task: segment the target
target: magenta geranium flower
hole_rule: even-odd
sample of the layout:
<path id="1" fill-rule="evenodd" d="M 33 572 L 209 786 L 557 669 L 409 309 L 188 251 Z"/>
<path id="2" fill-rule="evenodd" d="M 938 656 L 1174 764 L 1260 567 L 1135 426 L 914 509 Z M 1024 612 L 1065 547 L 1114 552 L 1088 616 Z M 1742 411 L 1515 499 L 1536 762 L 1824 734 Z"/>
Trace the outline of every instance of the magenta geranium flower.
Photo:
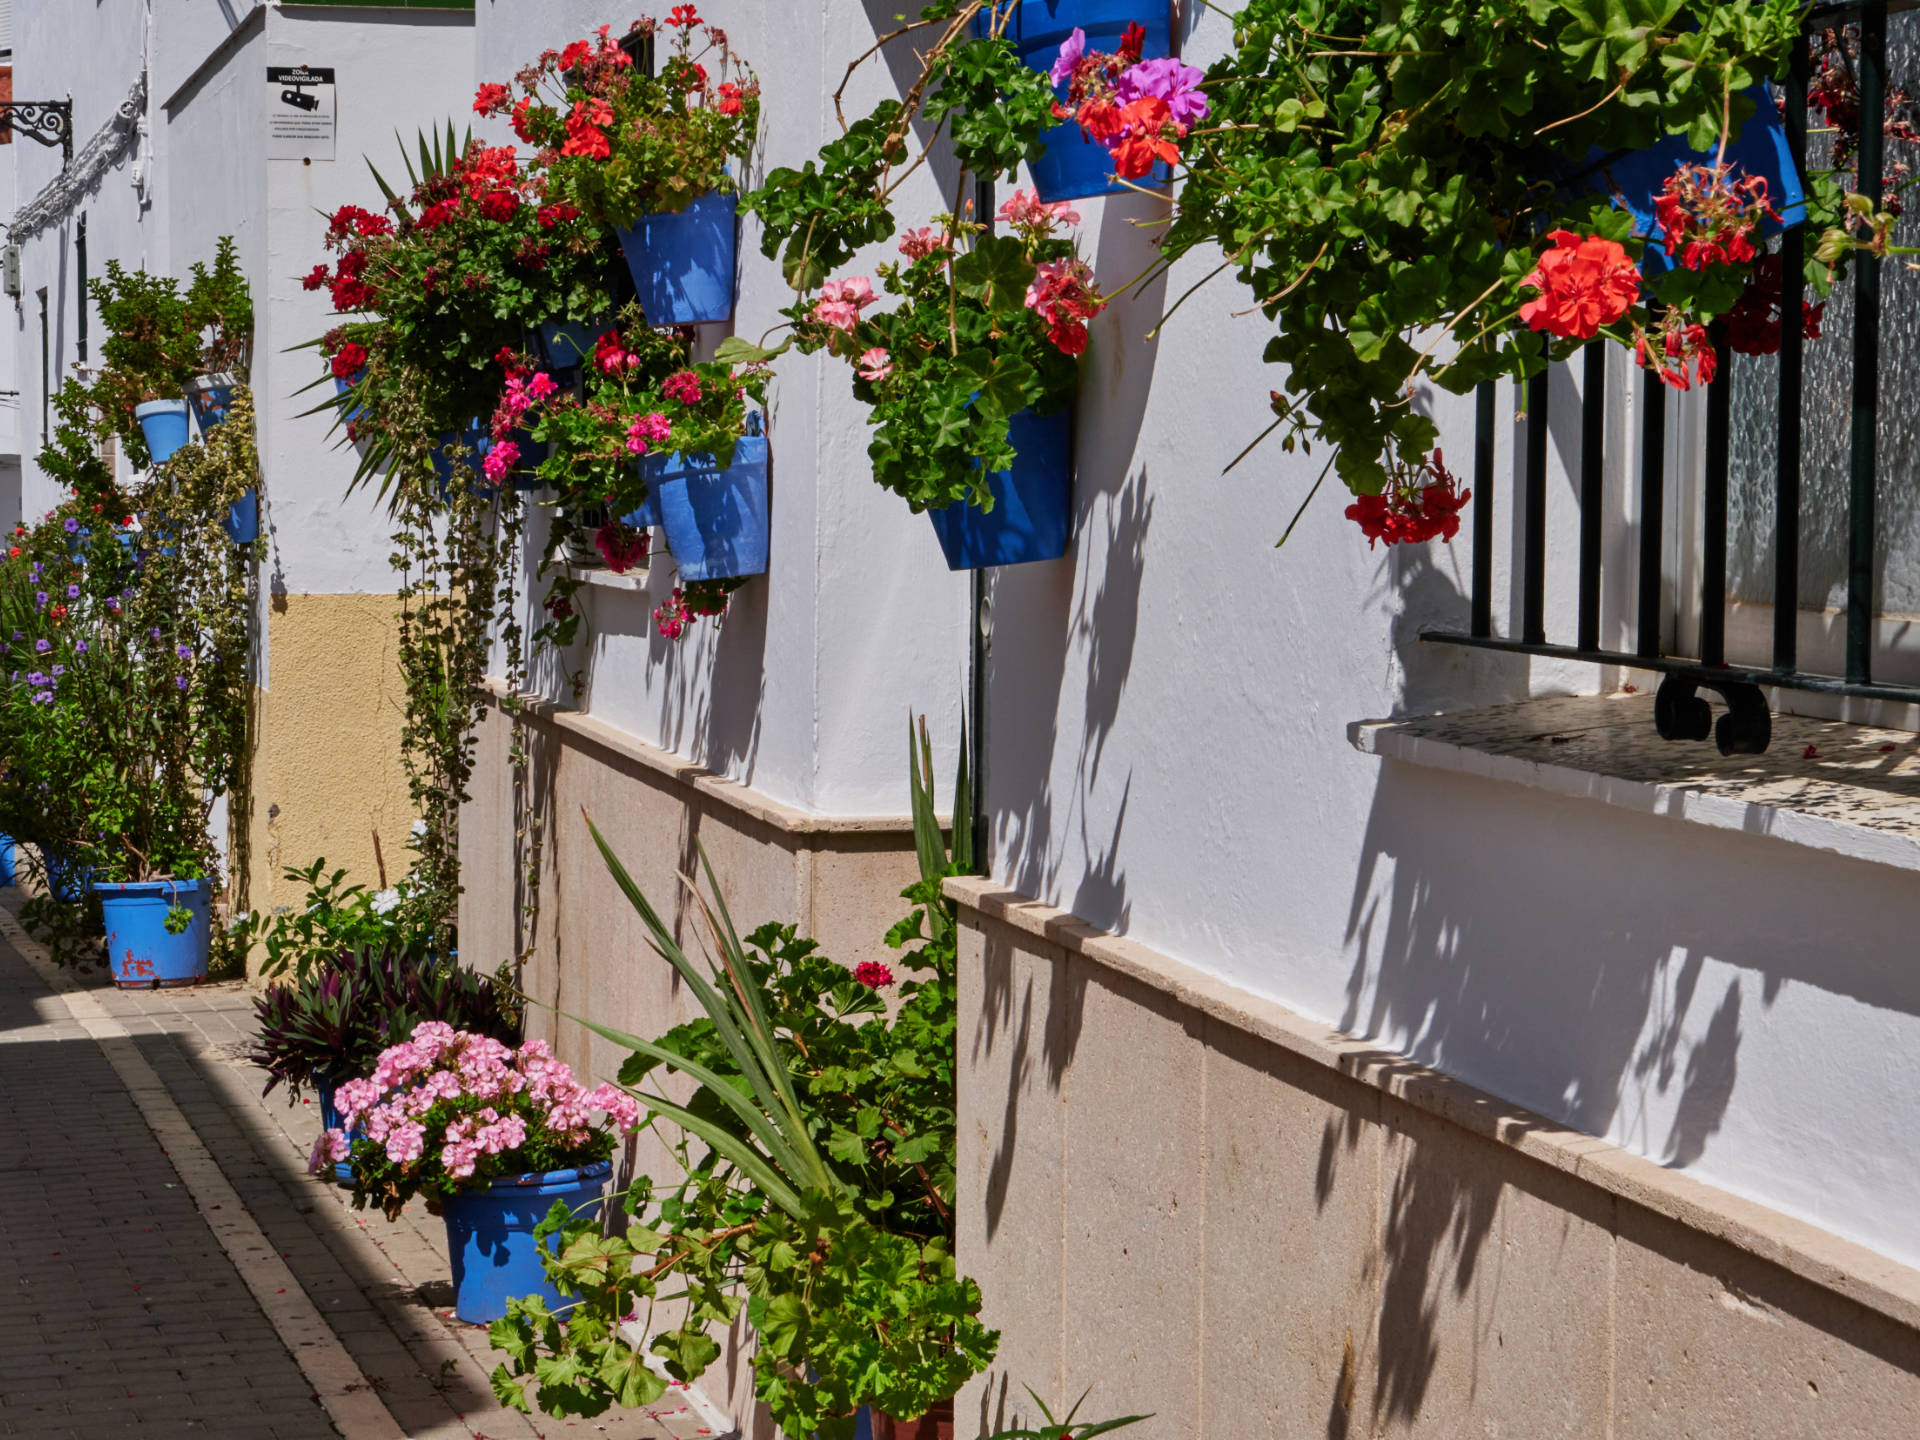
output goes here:
<path id="1" fill-rule="evenodd" d="M 1208 115 L 1209 103 L 1204 93 L 1197 88 L 1205 76 L 1202 71 L 1170 57 L 1143 61 L 1122 73 L 1115 85 L 1116 95 L 1122 105 L 1150 96 L 1166 101 L 1173 121 L 1183 128 Z"/>
<path id="2" fill-rule="evenodd" d="M 1055 86 L 1068 84 L 1085 54 L 1086 36 L 1083 29 L 1076 26 L 1062 45 L 1050 73 L 1050 78 Z"/>

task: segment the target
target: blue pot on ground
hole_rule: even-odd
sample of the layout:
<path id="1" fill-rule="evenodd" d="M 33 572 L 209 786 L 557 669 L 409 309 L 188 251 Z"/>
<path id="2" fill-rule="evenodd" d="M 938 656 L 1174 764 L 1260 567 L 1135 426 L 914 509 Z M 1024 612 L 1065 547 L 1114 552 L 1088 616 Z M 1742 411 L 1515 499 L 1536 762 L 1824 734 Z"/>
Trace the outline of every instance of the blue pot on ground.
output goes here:
<path id="1" fill-rule="evenodd" d="M 1169 6 L 1152 0 L 1020 0 L 1004 32 L 1028 68 L 1044 73 L 1051 71 L 1062 45 L 1076 27 L 1085 33 L 1088 52 L 1116 53 L 1128 25 L 1139 24 L 1145 32 L 1143 59 L 1165 58 L 1172 52 Z M 1122 193 L 1130 187 L 1116 178 L 1111 156 L 1104 146 L 1087 138 L 1074 120 L 1067 120 L 1045 132 L 1046 153 L 1029 166 L 1041 200 L 1052 202 Z M 1171 168 L 1159 162 L 1146 180 L 1131 182 L 1136 185 L 1158 185 L 1170 182 Z M 988 15 L 986 11 L 975 21 L 976 33 L 985 33 Z M 1064 103 L 1067 87 L 1057 87 L 1057 97 Z"/>
<path id="2" fill-rule="evenodd" d="M 240 498 L 231 503 L 225 525 L 225 529 L 230 541 L 236 544 L 249 544 L 257 540 L 259 532 L 257 487 L 249 486 Z"/>
<path id="3" fill-rule="evenodd" d="M 133 882 L 94 882 L 93 889 L 101 900 L 108 964 L 116 985 L 124 989 L 197 984 L 207 976 L 210 945 L 211 881 L 204 879 Z M 175 907 L 189 911 L 189 923 L 181 934 L 168 931 L 165 921 Z"/>
<path id="4" fill-rule="evenodd" d="M 504 1317 L 507 1299 L 541 1295 L 551 1308 L 565 1303 L 545 1278 L 540 1251 L 531 1232 L 558 1199 L 577 1211 L 595 1215 L 611 1171 L 611 1162 L 599 1161 L 581 1168 L 498 1178 L 483 1187 L 462 1191 L 443 1201 L 458 1319 L 479 1325 Z"/>
<path id="5" fill-rule="evenodd" d="M 164 399 L 146 402 L 136 406 L 134 412 L 154 462 L 165 462 L 189 440 L 189 414 L 187 401 L 183 399 Z"/>
<path id="6" fill-rule="evenodd" d="M 240 381 L 231 372 L 218 372 L 200 377 L 189 383 L 187 399 L 203 439 L 214 428 L 225 420 L 232 403 L 233 393 Z"/>
<path id="7" fill-rule="evenodd" d="M 344 1129 L 342 1119 L 336 1103 L 338 1083 L 332 1077 L 315 1075 L 314 1082 L 319 1102 L 323 1129 Z M 337 1184 L 350 1186 L 352 1182 L 352 1169 L 350 1161 L 339 1161 L 332 1164 L 334 1180 Z M 350 1135 L 358 1135 L 360 1127 L 356 1124 Z"/>
<path id="8" fill-rule="evenodd" d="M 617 232 L 642 307 L 649 322 L 658 325 L 721 322 L 731 317 L 735 296 L 735 254 L 737 194 L 714 191 L 693 200 L 681 212 L 645 214 L 637 218 L 632 229 Z"/>
<path id="9" fill-rule="evenodd" d="M 11 836 L 0 834 L 0 886 L 11 886 L 15 884 L 16 876 L 15 842 Z"/>
<path id="10" fill-rule="evenodd" d="M 951 570 L 965 570 L 1056 559 L 1065 554 L 1071 535 L 1072 416 L 1069 410 L 1041 418 L 1028 408 L 1010 418 L 1010 440 L 1017 453 L 1013 468 L 988 476 L 995 506 L 988 512 L 964 501 L 927 511 Z"/>
<path id="11" fill-rule="evenodd" d="M 45 866 L 48 892 L 53 898 L 69 903 L 77 903 L 85 899 L 93 867 L 75 864 L 62 854 L 43 848 L 42 855 Z"/>
<path id="12" fill-rule="evenodd" d="M 768 565 L 769 541 L 768 441 L 759 431 L 758 413 L 749 416 L 750 433 L 737 442 L 731 464 L 722 469 L 711 454 L 650 454 L 642 459 L 642 472 L 649 486 L 649 503 L 657 503 L 657 522 L 662 525 L 681 577 L 687 580 L 710 580 L 763 573 Z M 650 518 L 627 518 L 629 524 L 655 523 L 645 505 L 633 515 Z"/>

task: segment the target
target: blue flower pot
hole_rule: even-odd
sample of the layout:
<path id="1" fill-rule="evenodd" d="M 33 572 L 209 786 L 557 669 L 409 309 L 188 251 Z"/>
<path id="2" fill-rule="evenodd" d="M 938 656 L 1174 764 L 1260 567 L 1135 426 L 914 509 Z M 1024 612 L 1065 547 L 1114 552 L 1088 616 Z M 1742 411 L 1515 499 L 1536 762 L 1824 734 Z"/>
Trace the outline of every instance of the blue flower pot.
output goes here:
<path id="1" fill-rule="evenodd" d="M 475 418 L 463 432 L 444 432 L 438 436 L 431 454 L 431 461 L 436 481 L 437 494 L 444 500 L 450 496 L 455 479 L 456 467 L 464 472 L 464 483 L 471 485 L 478 481 L 480 464 L 491 444 L 488 426 L 482 421 Z M 446 447 L 456 443 L 466 446 L 472 453 L 456 460 L 446 453 Z"/>
<path id="2" fill-rule="evenodd" d="M 231 406 L 234 391 L 239 382 L 235 376 L 226 371 L 202 377 L 195 381 L 186 397 L 203 439 L 213 428 L 224 421 Z"/>
<path id="3" fill-rule="evenodd" d="M 569 321 L 543 322 L 539 328 L 537 349 L 541 360 L 549 370 L 570 370 L 580 367 L 591 360 L 599 337 L 613 326 L 613 321 L 608 318 L 595 321 Z"/>
<path id="4" fill-rule="evenodd" d="M 738 440 L 731 464 L 722 470 L 711 454 L 651 454 L 642 458 L 642 472 L 649 485 L 648 503 L 626 519 L 628 524 L 661 524 L 682 578 L 689 580 L 708 580 L 764 573 L 769 554 L 768 440 L 762 435 L 750 434 Z"/>
<path id="5" fill-rule="evenodd" d="M 1004 32 L 1028 67 L 1042 73 L 1051 72 L 1060 48 L 1076 27 L 1085 32 L 1088 52 L 1115 53 L 1128 26 L 1137 23 L 1146 31 L 1142 59 L 1164 58 L 1171 53 L 1169 6 L 1149 0 L 1021 0 Z M 1120 193 L 1130 187 L 1116 178 L 1111 156 L 1104 146 L 1087 138 L 1074 121 L 1068 120 L 1045 132 L 1046 154 L 1029 166 L 1040 198 L 1048 203 Z M 1166 184 L 1171 180 L 1171 168 L 1159 162 L 1148 178 L 1133 185 Z M 976 33 L 985 33 L 990 16 L 985 12 L 975 21 Z M 1067 90 L 1057 86 L 1057 98 L 1064 102 Z"/>
<path id="6" fill-rule="evenodd" d="M 1784 227 L 1803 223 L 1806 216 L 1804 182 L 1792 158 L 1783 122 L 1768 85 L 1762 82 L 1743 92 L 1757 108 L 1741 127 L 1738 138 L 1727 147 L 1725 160 L 1744 174 L 1766 178 L 1770 203 L 1782 220 L 1764 220 L 1761 233 L 1772 236 Z M 1684 136 L 1670 135 L 1649 148 L 1609 158 L 1597 150 L 1589 153 L 1585 175 L 1589 188 L 1611 194 L 1633 214 L 1635 235 L 1652 238 L 1656 230 L 1655 201 L 1667 181 L 1681 165 L 1713 164 L 1716 150 L 1697 151 L 1687 145 Z M 1642 272 L 1653 276 L 1674 268 L 1662 242 L 1647 246 L 1641 264 Z"/>
<path id="7" fill-rule="evenodd" d="M 163 463 L 189 441 L 189 409 L 185 399 L 164 399 L 146 402 L 135 407 L 134 413 L 155 463 Z"/>
<path id="8" fill-rule="evenodd" d="M 11 886 L 15 884 L 16 876 L 15 842 L 11 836 L 0 834 L 0 886 Z"/>
<path id="9" fill-rule="evenodd" d="M 1041 418 L 1029 408 L 1011 417 L 1009 437 L 1018 455 L 1012 468 L 988 476 L 994 507 L 987 512 L 965 501 L 927 511 L 951 570 L 965 570 L 1056 559 L 1065 554 L 1071 535 L 1072 418 L 1069 410 Z"/>
<path id="10" fill-rule="evenodd" d="M 117 986 L 125 989 L 196 984 L 207 977 L 210 943 L 211 882 L 205 878 L 185 881 L 95 882 L 92 888 L 101 900 L 109 968 Z M 192 918 L 184 933 L 169 933 L 164 921 L 175 906 L 189 910 Z"/>
<path id="11" fill-rule="evenodd" d="M 336 395 L 346 395 L 364 378 L 366 371 L 363 369 L 356 372 L 352 379 L 344 379 L 334 376 Z M 355 423 L 365 415 L 364 408 L 356 405 L 346 410 L 342 417 L 344 423 Z"/>
<path id="12" fill-rule="evenodd" d="M 249 544 L 258 539 L 259 529 L 257 487 L 250 486 L 243 492 L 242 496 L 231 504 L 224 528 L 231 542 L 237 544 Z"/>
<path id="13" fill-rule="evenodd" d="M 715 191 L 694 200 L 681 212 L 640 215 L 632 229 L 617 232 L 641 305 L 649 322 L 656 325 L 720 322 L 729 319 L 734 307 L 737 194 Z"/>
<path id="14" fill-rule="evenodd" d="M 338 1082 L 328 1076 L 315 1076 L 314 1082 L 318 1098 L 323 1129 L 343 1129 L 342 1119 L 336 1103 Z M 335 1182 L 343 1186 L 350 1186 L 352 1182 L 352 1167 L 350 1159 L 334 1162 L 332 1166 Z M 361 1127 L 357 1124 L 349 1134 L 350 1138 L 359 1133 Z"/>
<path id="15" fill-rule="evenodd" d="M 458 1319 L 477 1325 L 505 1317 L 507 1299 L 542 1295 L 551 1309 L 565 1302 L 545 1277 L 540 1250 L 531 1233 L 557 1199 L 564 1201 L 577 1212 L 596 1214 L 611 1171 L 610 1161 L 600 1161 L 580 1168 L 500 1178 L 478 1188 L 462 1191 L 443 1202 Z"/>
<path id="16" fill-rule="evenodd" d="M 67 903 L 77 903 L 85 899 L 93 867 L 76 864 L 64 856 L 43 847 L 42 856 L 46 871 L 48 893 L 54 898 Z"/>

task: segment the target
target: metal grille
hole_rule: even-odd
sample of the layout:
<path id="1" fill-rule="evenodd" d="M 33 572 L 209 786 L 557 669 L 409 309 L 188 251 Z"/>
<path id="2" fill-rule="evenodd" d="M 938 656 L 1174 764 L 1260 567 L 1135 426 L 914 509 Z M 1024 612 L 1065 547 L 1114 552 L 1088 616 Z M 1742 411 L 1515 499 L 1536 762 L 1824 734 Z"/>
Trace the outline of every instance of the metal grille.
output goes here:
<path id="1" fill-rule="evenodd" d="M 1798 321 L 1808 240 L 1805 222 L 1780 235 L 1783 279 L 1781 345 L 1777 369 L 1778 431 L 1773 482 L 1773 630 L 1771 666 L 1728 664 L 1726 654 L 1729 477 L 1734 379 L 1722 325 L 1711 333 L 1718 363 L 1705 400 L 1698 655 L 1678 657 L 1663 649 L 1667 389 L 1651 371 L 1641 372 L 1637 584 L 1633 651 L 1608 650 L 1600 645 L 1606 354 L 1597 343 L 1585 349 L 1578 471 L 1578 615 L 1573 643 L 1548 641 L 1545 623 L 1549 407 L 1552 367 L 1527 381 L 1525 442 L 1516 477 L 1523 516 L 1519 550 L 1517 622 L 1504 637 L 1493 632 L 1496 383 L 1477 391 L 1470 614 L 1467 633 L 1428 631 L 1426 641 L 1664 672 L 1655 713 L 1661 735 L 1671 739 L 1715 739 L 1723 753 L 1757 753 L 1767 748 L 1771 726 L 1762 686 L 1920 704 L 1920 687 L 1876 683 L 1872 674 L 1880 392 L 1882 259 L 1862 250 L 1851 257 L 1853 316 L 1848 442 L 1845 673 L 1832 675 L 1801 670 L 1798 649 L 1802 497 L 1804 340 Z M 1920 0 L 1886 0 L 1872 4 L 1816 7 L 1803 20 L 1803 33 L 1858 23 L 1857 87 L 1861 119 L 1855 189 L 1880 209 L 1884 181 L 1888 14 L 1920 7 Z M 1809 47 L 1796 47 L 1784 92 L 1786 133 L 1795 164 L 1806 173 Z M 1700 689 L 1719 692 L 1729 708 L 1716 724 Z"/>

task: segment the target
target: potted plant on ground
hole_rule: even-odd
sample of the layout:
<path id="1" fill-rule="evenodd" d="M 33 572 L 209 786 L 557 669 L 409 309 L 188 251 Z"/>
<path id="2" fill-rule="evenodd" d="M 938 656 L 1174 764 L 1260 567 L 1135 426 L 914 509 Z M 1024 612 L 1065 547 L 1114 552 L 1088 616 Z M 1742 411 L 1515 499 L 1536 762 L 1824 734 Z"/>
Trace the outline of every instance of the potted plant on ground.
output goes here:
<path id="1" fill-rule="evenodd" d="M 481 114 L 509 115 L 517 135 L 540 150 L 538 163 L 555 196 L 617 234 L 648 322 L 657 325 L 723 321 L 733 313 L 737 190 L 727 167 L 750 156 L 757 127 L 759 86 L 752 73 L 730 50 L 724 33 L 700 20 L 693 4 L 676 6 L 664 27 L 672 34 L 671 49 L 657 76 L 633 61 L 636 50 L 649 56 L 661 23 L 645 17 L 633 23 L 625 44 L 613 39 L 607 26 L 559 51 L 549 50 L 518 76 L 519 99 L 507 84 L 482 85 L 474 106 Z"/>
<path id="2" fill-rule="evenodd" d="M 517 1047 L 437 1020 L 417 1024 L 409 1039 L 382 1052 L 370 1076 L 341 1083 L 334 1095 L 342 1126 L 329 1130 L 327 1159 L 351 1163 L 354 1206 L 376 1203 L 392 1219 L 417 1195 L 446 1218 L 458 1317 L 472 1324 L 504 1317 L 511 1297 L 555 1294 L 545 1280 L 534 1228 L 555 1204 L 587 1225 L 597 1224 L 600 1196 L 608 1178 L 615 1139 L 638 1125 L 640 1106 L 611 1085 L 587 1091 L 539 1039 Z M 609 1130 L 593 1123 L 596 1112 L 612 1124 Z"/>
<path id="3" fill-rule="evenodd" d="M 721 1353 L 707 1329 L 745 1315 L 759 1335 L 753 1365 L 755 1392 L 783 1433 L 846 1440 L 862 1407 L 907 1421 L 951 1411 L 951 1396 L 993 1358 L 998 1336 L 979 1321 L 979 1288 L 957 1273 L 953 1257 L 956 921 L 939 888 L 943 877 L 971 867 L 963 826 L 951 864 L 932 802 L 930 750 L 923 731 L 913 769 L 912 806 L 923 879 L 905 893 L 917 908 L 887 936 L 909 978 L 896 984 L 892 966 L 872 960 L 850 970 L 829 960 L 790 926 L 769 925 L 740 940 L 710 872 L 700 914 L 719 967 L 695 964 L 595 830 L 604 860 L 662 954 L 701 1006 L 705 1017 L 652 1042 L 586 1022 L 592 1031 L 631 1050 L 620 1081 L 634 1088 L 667 1069 L 699 1086 L 683 1105 L 652 1090 L 639 1096 L 652 1116 L 684 1132 L 685 1180 L 637 1179 L 626 1195 L 626 1233 L 609 1237 L 556 1211 L 541 1228 L 555 1237 L 549 1272 L 568 1302 L 558 1312 L 545 1298 L 516 1302 L 491 1336 L 509 1360 L 494 1373 L 495 1390 L 506 1402 L 563 1416 L 649 1402 L 665 1389 L 620 1330 L 627 1316 L 650 1317 L 655 1299 L 684 1294 L 687 1307 L 651 1341 L 674 1379 L 696 1379 Z M 963 761 L 955 813 L 969 810 Z"/>
<path id="4" fill-rule="evenodd" d="M 136 467 L 164 461 L 189 439 L 189 410 L 184 387 L 201 370 L 203 323 L 173 277 L 126 269 L 116 260 L 107 261 L 105 276 L 90 281 L 88 289 L 108 334 L 101 344 L 102 372 L 92 387 L 92 398 L 114 430 L 124 437 L 130 459 Z"/>

